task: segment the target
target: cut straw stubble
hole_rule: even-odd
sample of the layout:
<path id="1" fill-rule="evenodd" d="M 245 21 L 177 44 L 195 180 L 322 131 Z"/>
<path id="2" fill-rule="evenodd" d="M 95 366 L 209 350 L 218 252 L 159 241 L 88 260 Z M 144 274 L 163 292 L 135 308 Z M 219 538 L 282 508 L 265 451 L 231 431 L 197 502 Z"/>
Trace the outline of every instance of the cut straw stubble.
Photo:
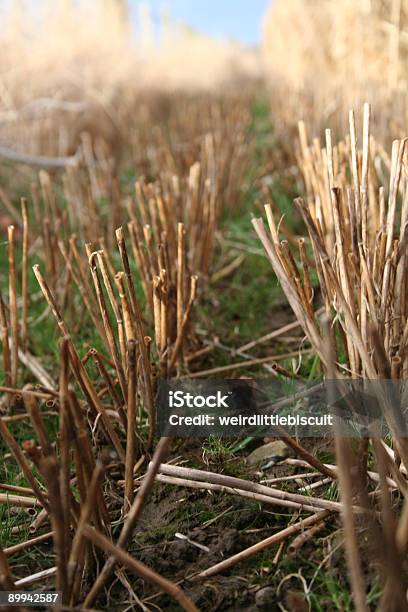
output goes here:
<path id="1" fill-rule="evenodd" d="M 9 276 L 9 307 L 10 311 L 11 347 L 11 385 L 15 387 L 17 382 L 18 362 L 18 354 L 19 338 L 18 319 L 17 296 L 17 283 L 16 274 L 15 251 L 15 246 L 14 242 L 15 238 L 15 229 L 13 225 L 8 227 L 8 254 Z"/>
<path id="2" fill-rule="evenodd" d="M 342 514 L 341 512 L 345 535 L 345 546 L 348 563 L 350 581 L 352 586 L 357 612 L 364 612 L 368 611 L 365 592 L 365 583 L 362 571 L 360 553 L 355 526 L 355 519 L 353 509 L 354 496 L 351 476 L 352 468 L 350 441 L 341 437 L 339 431 L 335 432 L 335 445 L 338 469 L 338 476 L 340 492 L 343 503 Z M 327 374 L 329 379 L 333 380 L 336 378 L 334 350 L 329 332 L 330 320 L 325 320 L 326 340 L 327 362 Z M 328 400 L 330 406 L 335 400 L 332 389 L 329 385 L 328 392 Z"/>
<path id="3" fill-rule="evenodd" d="M 29 303 L 28 280 L 28 265 L 29 243 L 28 207 L 27 200 L 22 198 L 21 203 L 21 207 L 23 226 L 22 253 L 22 275 L 21 286 L 22 302 L 21 325 L 21 345 L 24 352 L 26 352 L 28 347 L 28 311 Z"/>
<path id="4" fill-rule="evenodd" d="M 127 357 L 127 374 L 128 384 L 127 407 L 127 437 L 126 450 L 125 473 L 124 513 L 126 513 L 133 501 L 134 496 L 133 479 L 133 472 L 136 454 L 136 409 L 137 387 L 137 372 L 136 349 L 136 342 L 132 339 L 128 340 Z"/>
<path id="5" fill-rule="evenodd" d="M 51 508 L 50 517 L 52 528 L 54 549 L 57 561 L 56 590 L 62 591 L 63 603 L 67 601 L 68 590 L 67 573 L 67 564 L 66 529 L 68 527 L 64 519 L 64 511 L 59 484 L 58 465 L 57 459 L 53 456 L 49 456 L 40 458 L 39 468 L 46 482 Z"/>
<path id="6" fill-rule="evenodd" d="M 187 612 L 198 612 L 198 608 L 193 603 L 176 584 L 163 577 L 159 574 L 131 556 L 119 546 L 115 544 L 98 532 L 93 527 L 86 525 L 84 528 L 84 535 L 91 541 L 107 553 L 118 562 L 126 567 L 138 576 L 155 585 L 176 600 L 181 607 Z"/>
<path id="7" fill-rule="evenodd" d="M 0 546 L 0 586 L 5 590 L 9 590 L 13 591 L 15 589 L 15 585 L 10 568 L 8 562 L 7 558 L 2 548 Z"/>
<path id="8" fill-rule="evenodd" d="M 81 575 L 85 560 L 84 529 L 86 525 L 93 515 L 96 517 L 98 513 L 95 510 L 95 498 L 98 494 L 98 492 L 105 470 L 106 462 L 103 457 L 96 462 L 81 510 L 76 531 L 72 541 L 71 549 L 67 563 L 67 571 L 68 585 L 70 604 L 75 605 L 78 595 L 74 587 Z"/>
<path id="9" fill-rule="evenodd" d="M 189 300 L 187 304 L 186 308 L 182 315 L 181 325 L 177 325 L 177 335 L 170 360 L 168 368 L 170 372 L 174 366 L 177 361 L 178 357 L 183 354 L 183 344 L 185 333 L 190 316 L 193 305 L 196 298 L 197 290 L 197 284 L 198 278 L 196 275 L 192 275 L 190 281 L 190 293 Z"/>
<path id="10" fill-rule="evenodd" d="M 178 223 L 177 244 L 177 337 L 182 337 L 182 328 L 184 308 L 184 285 L 185 263 L 185 229 L 183 223 Z M 180 348 L 181 354 L 183 353 L 182 346 Z"/>
<path id="11" fill-rule="evenodd" d="M 156 416 L 154 402 L 152 380 L 150 358 L 149 360 L 147 336 L 144 335 L 142 312 L 137 298 L 128 256 L 126 244 L 123 233 L 123 228 L 119 227 L 115 233 L 124 271 L 128 293 L 130 297 L 130 301 L 132 316 L 131 323 L 133 323 L 136 339 L 139 343 L 140 357 L 140 369 L 143 382 L 143 397 L 149 419 L 148 447 L 152 446 L 155 433 L 155 424 Z"/>
<path id="12" fill-rule="evenodd" d="M 122 446 L 111 421 L 106 412 L 105 408 L 101 402 L 87 373 L 79 357 L 53 295 L 41 273 L 37 264 L 33 269 L 45 298 L 57 322 L 59 328 L 63 337 L 67 339 L 70 360 L 73 371 L 83 391 L 96 412 L 100 414 L 104 425 L 121 460 L 125 461 L 125 452 Z"/>
<path id="13" fill-rule="evenodd" d="M 58 471 L 59 483 L 59 492 L 61 500 L 61 506 L 63 525 L 62 533 L 64 550 L 68 551 L 71 544 L 71 535 L 70 531 L 71 513 L 75 516 L 79 513 L 70 487 L 71 461 L 70 447 L 74 436 L 74 432 L 70 410 L 69 397 L 69 381 L 70 377 L 69 348 L 67 338 L 62 338 L 60 346 L 59 405 L 59 443 L 60 457 L 56 458 Z M 64 553 L 64 563 L 66 563 L 68 552 Z M 64 578 L 67 584 L 67 576 Z"/>
<path id="14" fill-rule="evenodd" d="M 156 448 L 153 458 L 146 475 L 139 490 L 125 518 L 124 524 L 117 542 L 117 544 L 120 548 L 124 548 L 132 535 L 141 512 L 153 487 L 156 475 L 160 465 L 168 453 L 171 445 L 171 438 L 163 437 L 160 440 Z M 105 584 L 114 568 L 116 561 L 115 556 L 110 556 L 106 562 L 87 595 L 84 604 L 85 607 L 90 607 Z"/>
<path id="15" fill-rule="evenodd" d="M 63 242 L 59 240 L 59 248 L 61 252 L 68 270 L 72 277 L 75 283 L 91 319 L 100 336 L 105 344 L 107 344 L 107 340 L 104 328 L 100 318 L 97 315 L 97 306 L 92 298 L 92 293 L 88 284 L 83 275 L 82 266 L 78 264 L 81 259 L 78 253 L 75 245 L 75 241 L 74 237 L 71 237 L 70 244 L 70 251 L 68 252 Z M 72 259 L 76 259 L 77 264 L 76 268 Z"/>
<path id="16" fill-rule="evenodd" d="M 2 344 L 3 363 L 5 382 L 5 387 L 13 387 L 11 369 L 11 358 L 8 329 L 9 329 L 7 318 L 5 305 L 1 291 L 0 292 L 0 329 Z"/>
<path id="17" fill-rule="evenodd" d="M 96 262 L 97 260 L 97 252 L 91 252 L 91 246 L 86 244 L 89 264 L 99 307 L 102 319 L 110 355 L 115 365 L 116 371 L 122 392 L 123 397 L 126 398 L 126 383 L 123 364 L 119 358 L 115 337 L 110 320 L 107 306 L 103 292 L 99 273 Z M 122 338 L 122 350 L 124 350 L 124 337 Z M 118 315 L 121 325 L 121 317 Z"/>

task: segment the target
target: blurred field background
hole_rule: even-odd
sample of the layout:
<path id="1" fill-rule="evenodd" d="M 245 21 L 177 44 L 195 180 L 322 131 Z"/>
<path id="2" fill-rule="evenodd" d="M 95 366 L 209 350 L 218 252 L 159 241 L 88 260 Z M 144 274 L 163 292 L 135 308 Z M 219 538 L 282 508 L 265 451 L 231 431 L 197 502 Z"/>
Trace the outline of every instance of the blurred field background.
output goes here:
<path id="1" fill-rule="evenodd" d="M 1 370 L 0 430 L 4 460 L 0 470 L 0 584 L 7 589 L 34 585 L 62 589 L 66 609 L 219 610 L 378 610 L 399 612 L 407 609 L 406 551 L 408 543 L 407 444 L 395 431 L 382 441 L 300 441 L 282 434 L 273 439 L 156 440 L 155 433 L 155 397 L 159 377 L 274 377 L 309 382 L 325 378 L 408 378 L 408 213 L 406 141 L 408 110 L 408 0 L 294 0 L 167 3 L 118 0 L 8 0 L 0 5 L 0 306 Z"/>
<path id="2" fill-rule="evenodd" d="M 47 1 L 27 2 L 3 2 L 1 36 L 1 103 L 0 138 L 3 145 L 12 145 L 29 153 L 62 157 L 75 153 L 81 130 L 111 142 L 129 132 L 136 121 L 141 99 L 150 94 L 183 92 L 194 94 L 205 92 L 220 95 L 225 89 L 261 77 L 259 52 L 238 42 L 212 38 L 173 21 L 170 12 L 163 9 L 155 16 L 147 3 L 112 0 Z"/>
<path id="3" fill-rule="evenodd" d="M 283 143 L 287 139 L 300 114 L 302 119 L 306 119 L 313 135 L 322 131 L 327 124 L 340 135 L 345 131 L 348 109 L 360 107 L 364 101 L 369 100 L 375 110 L 376 120 L 373 126 L 373 133 L 389 144 L 391 139 L 405 133 L 407 117 L 408 8 L 406 0 L 344 0 L 337 2 L 330 0 L 313 0 L 306 2 L 299 0 L 277 0 L 271 2 L 263 23 L 262 45 L 264 65 L 271 88 L 273 109 L 282 120 L 281 133 Z"/>
<path id="4" fill-rule="evenodd" d="M 75 155 L 83 132 L 100 141 L 111 152 L 131 137 L 132 131 L 148 102 L 151 108 L 158 97 L 183 92 L 190 95 L 221 95 L 227 91 L 257 91 L 268 96 L 275 135 L 290 161 L 298 119 L 306 119 L 311 135 L 317 136 L 329 124 L 341 136 L 345 128 L 348 109 L 360 107 L 369 98 L 377 114 L 372 132 L 387 145 L 404 131 L 407 115 L 407 58 L 408 54 L 407 7 L 404 0 L 345 0 L 339 3 L 328 0 L 305 2 L 301 0 L 263 2 L 256 10 L 263 14 L 259 26 L 261 39 L 252 45 L 230 38 L 209 36 L 175 20 L 171 13 L 171 6 L 115 0 L 29 1 L 3 2 L 1 31 L 0 144 L 28 154 L 63 157 Z"/>

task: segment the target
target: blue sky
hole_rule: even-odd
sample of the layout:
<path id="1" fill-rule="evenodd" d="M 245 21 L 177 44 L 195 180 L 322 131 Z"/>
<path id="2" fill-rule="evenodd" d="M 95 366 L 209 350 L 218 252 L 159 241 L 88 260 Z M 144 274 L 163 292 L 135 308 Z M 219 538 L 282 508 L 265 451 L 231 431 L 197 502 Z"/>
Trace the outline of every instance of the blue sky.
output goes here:
<path id="1" fill-rule="evenodd" d="M 170 15 L 172 21 L 184 23 L 203 33 L 217 37 L 228 37 L 252 45 L 259 44 L 260 38 L 261 20 L 266 10 L 270 0 L 149 0 L 144 3 L 149 5 L 154 19 L 158 19 L 162 7 L 165 7 Z M 137 15 L 139 0 L 128 0 L 133 14 Z"/>

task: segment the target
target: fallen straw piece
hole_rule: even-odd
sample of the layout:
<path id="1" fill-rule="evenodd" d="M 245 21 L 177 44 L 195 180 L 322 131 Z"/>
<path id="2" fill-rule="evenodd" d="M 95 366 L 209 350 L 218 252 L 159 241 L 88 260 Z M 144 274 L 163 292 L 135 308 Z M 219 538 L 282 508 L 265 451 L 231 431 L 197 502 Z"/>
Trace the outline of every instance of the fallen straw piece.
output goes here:
<path id="1" fill-rule="evenodd" d="M 51 531 L 46 533 L 17 544 L 3 549 L 4 554 L 8 557 L 27 549 L 40 543 L 48 540 L 53 537 L 53 532 Z"/>
<path id="2" fill-rule="evenodd" d="M 332 482 L 332 478 L 325 478 L 314 483 L 305 485 L 299 488 L 298 491 L 304 493 L 305 493 L 309 492 L 326 484 L 328 484 Z"/>
<path id="3" fill-rule="evenodd" d="M 0 493 L 0 504 L 5 504 L 10 506 L 31 508 L 42 507 L 41 502 L 37 499 L 33 497 L 29 497 L 20 495 L 11 495 L 7 493 Z"/>
<path id="4" fill-rule="evenodd" d="M 309 467 L 308 462 L 300 459 L 286 458 L 283 463 L 294 466 L 299 467 Z M 366 474 L 375 482 L 379 482 L 379 474 L 370 470 Z M 398 488 L 397 483 L 391 478 L 387 476 L 387 481 L 390 487 L 394 488 Z M 332 470 L 336 473 L 337 471 L 337 466 L 333 464 L 323 464 L 328 468 Z"/>
<path id="5" fill-rule="evenodd" d="M 214 491 L 226 493 L 243 497 L 262 503 L 303 511 L 312 512 L 316 511 L 316 506 L 270 495 L 264 495 L 241 489 L 234 487 L 230 487 L 225 485 L 208 482 L 196 482 L 198 481 L 157 474 L 156 481 L 188 488 L 199 489 L 206 491 Z"/>
<path id="6" fill-rule="evenodd" d="M 258 543 L 212 566 L 196 575 L 190 578 L 194 581 L 212 576 L 232 567 L 241 561 L 255 555 L 273 545 L 278 544 L 297 532 L 321 522 L 330 516 L 330 511 L 324 511 L 313 514 L 309 517 L 305 518 Z"/>
<path id="7" fill-rule="evenodd" d="M 211 376 L 223 372 L 265 364 L 299 356 L 299 351 L 293 351 L 289 353 L 273 355 L 260 358 L 256 358 L 248 360 L 227 365 L 191 373 L 188 375 L 188 378 L 201 378 Z M 277 370 L 281 373 L 281 369 L 276 363 L 275 371 Z M 304 354 L 311 351 L 307 349 L 301 352 Z M 180 378 L 186 378 L 187 376 L 183 376 Z M 273 370 L 274 364 L 273 363 L 272 368 Z"/>
<path id="8" fill-rule="evenodd" d="M 16 493 L 27 494 L 28 498 L 29 497 L 33 494 L 33 490 L 31 488 L 27 487 L 23 487 L 18 485 L 14 485 L 6 483 L 0 483 L 0 489 L 10 491 Z"/>
<path id="9" fill-rule="evenodd" d="M 50 389 L 51 391 L 55 391 L 55 387 L 54 382 L 48 373 L 43 367 L 39 361 L 32 355 L 30 353 L 19 348 L 18 351 L 18 357 L 21 363 L 31 371 L 31 372 L 44 387 Z"/>
<path id="10" fill-rule="evenodd" d="M 317 508 L 327 509 L 340 512 L 342 509 L 342 504 L 338 502 L 291 493 L 256 483 L 247 480 L 206 471 L 167 464 L 160 464 L 158 478 L 162 475 L 178 477 L 190 482 L 203 482 L 239 490 L 254 494 L 286 501 L 291 502 L 295 502 L 296 506 L 301 505 L 302 507 L 309 506 L 313 511 Z M 353 510 L 357 512 L 368 512 L 364 508 L 353 506 Z"/>
<path id="11" fill-rule="evenodd" d="M 36 397 L 47 399 L 51 397 L 55 397 L 59 395 L 55 391 L 46 389 L 41 391 L 39 390 L 25 389 L 24 391 Z M 14 387 L 0 386 L 0 392 L 9 393 L 14 395 L 18 395 L 22 396 L 22 390 Z"/>
<path id="12" fill-rule="evenodd" d="M 205 552 L 210 552 L 210 549 L 206 546 L 192 540 L 187 536 L 181 533 L 177 532 L 175 534 L 176 539 L 177 538 L 183 540 L 196 547 Z"/>
<path id="13" fill-rule="evenodd" d="M 260 484 L 275 484 L 292 480 L 303 480 L 307 478 L 314 478 L 318 476 L 320 477 L 320 472 L 306 472 L 304 473 L 294 474 L 290 474 L 285 476 L 272 478 L 268 479 L 264 479 L 260 481 Z"/>
<path id="14" fill-rule="evenodd" d="M 51 577 L 57 573 L 57 567 L 52 567 L 30 575 L 16 581 L 15 584 L 16 587 L 20 587 L 27 586 Z"/>
<path id="15" fill-rule="evenodd" d="M 292 554 L 299 550 L 303 545 L 309 541 L 316 535 L 322 531 L 326 526 L 325 520 L 317 523 L 308 529 L 304 531 L 294 538 L 288 547 L 288 552 Z"/>
<path id="16" fill-rule="evenodd" d="M 259 344 L 266 342 L 282 335 L 299 327 L 300 327 L 300 323 L 296 320 L 294 322 L 290 323 L 272 331 L 257 339 L 238 347 L 237 352 L 241 352 L 246 351 L 250 349 Z"/>

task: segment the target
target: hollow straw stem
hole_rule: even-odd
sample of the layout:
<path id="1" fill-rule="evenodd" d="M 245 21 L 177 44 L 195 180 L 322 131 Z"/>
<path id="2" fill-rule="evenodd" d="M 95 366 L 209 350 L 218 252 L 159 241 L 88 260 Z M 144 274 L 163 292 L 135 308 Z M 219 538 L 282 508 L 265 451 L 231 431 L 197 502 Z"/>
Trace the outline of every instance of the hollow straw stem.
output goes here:
<path id="1" fill-rule="evenodd" d="M 22 198 L 21 204 L 23 227 L 22 252 L 22 279 L 21 283 L 22 301 L 21 326 L 21 342 L 22 348 L 25 352 L 28 347 L 28 308 L 29 304 L 28 283 L 28 263 L 29 241 L 28 207 L 26 198 Z"/>
<path id="2" fill-rule="evenodd" d="M 66 551 L 70 550 L 70 539 L 71 499 L 72 493 L 70 487 L 71 459 L 70 447 L 73 435 L 73 431 L 69 406 L 69 389 L 68 387 L 70 374 L 69 359 L 69 348 L 67 338 L 62 338 L 60 348 L 59 405 L 59 445 L 60 449 L 59 466 L 59 486 L 61 501 L 61 506 L 63 521 L 63 544 Z"/>
<path id="3" fill-rule="evenodd" d="M 26 393 L 30 394 L 36 397 L 44 399 L 49 399 L 57 396 L 58 394 L 53 390 L 43 389 L 45 390 L 38 390 L 26 389 Z M 2 385 L 0 387 L 0 391 L 6 393 L 21 395 L 21 389 L 13 387 L 9 387 Z M 9 417 L 2 417 L 5 418 L 11 418 Z M 18 414 L 13 416 L 19 416 Z"/>
<path id="4" fill-rule="evenodd" d="M 151 370 L 151 366 L 146 344 L 144 341 L 143 319 L 139 303 L 137 299 L 128 256 L 126 245 L 123 233 L 123 228 L 119 227 L 115 232 L 118 246 L 126 278 L 127 284 L 133 316 L 134 328 L 136 332 L 136 338 L 139 342 L 141 358 L 141 370 L 143 379 L 144 397 L 145 403 L 149 417 L 149 427 L 148 446 L 151 447 L 154 439 L 156 418 L 154 402 Z"/>
<path id="5" fill-rule="evenodd" d="M 321 340 L 315 324 L 310 319 L 306 313 L 303 304 L 288 278 L 273 244 L 269 239 L 266 233 L 263 223 L 261 219 L 254 219 L 252 222 L 257 233 L 269 257 L 276 274 L 277 274 L 283 289 L 294 311 L 296 316 L 321 358 L 324 356 L 321 347 Z"/>
<path id="6" fill-rule="evenodd" d="M 134 323 L 134 319 L 130 302 L 127 295 L 124 280 L 124 272 L 118 272 L 115 276 L 115 281 L 118 290 L 123 316 L 125 336 L 125 339 L 127 343 L 130 341 L 135 340 L 136 336 L 136 332 Z M 127 363 L 127 356 L 128 346 L 124 355 L 124 362 Z"/>
<path id="7" fill-rule="evenodd" d="M 50 515 L 52 530 L 54 534 L 53 539 L 54 549 L 57 561 L 56 590 L 62 591 L 62 595 L 63 603 L 67 603 L 68 593 L 67 570 L 67 557 L 68 551 L 66 547 L 66 531 L 69 527 L 64 520 L 64 512 L 60 490 L 60 483 L 58 463 L 54 456 L 42 457 L 39 461 L 39 468 L 42 473 L 47 484 L 47 489 L 50 501 Z"/>
<path id="8" fill-rule="evenodd" d="M 368 257 L 368 229 L 367 225 L 368 221 L 368 186 L 370 143 L 370 117 L 371 111 L 369 103 L 365 103 L 363 110 L 363 138 L 362 159 L 361 182 L 361 233 L 363 253 L 366 258 Z"/>
<path id="9" fill-rule="evenodd" d="M 116 321 L 118 332 L 119 345 L 122 358 L 123 369 L 125 369 L 126 342 L 121 307 L 117 300 L 114 290 L 113 284 L 109 272 L 108 260 L 105 251 L 97 251 L 97 258 L 100 270 L 101 270 L 103 282 L 109 298 L 110 304 L 111 304 Z"/>
<path id="10" fill-rule="evenodd" d="M 296 440 L 292 437 L 288 435 L 284 429 L 279 426 L 274 426 L 274 429 L 282 440 L 284 440 L 286 444 L 292 448 L 295 453 L 301 457 L 311 466 L 315 468 L 323 474 L 331 478 L 336 479 L 338 474 L 332 469 L 326 465 L 319 461 L 320 460 L 316 457 L 306 449 Z"/>
<path id="11" fill-rule="evenodd" d="M 168 368 L 170 372 L 174 366 L 179 355 L 182 351 L 183 341 L 193 305 L 196 298 L 197 290 L 197 285 L 198 277 L 195 275 L 193 275 L 190 280 L 190 295 L 188 303 L 182 318 L 182 321 L 180 327 L 178 326 L 176 341 L 174 345 L 173 351 Z"/>
<path id="12" fill-rule="evenodd" d="M 25 389 L 23 392 L 23 400 L 33 426 L 36 433 L 44 455 L 53 455 L 53 449 L 48 437 L 38 402 L 36 397 L 28 393 Z"/>
<path id="13" fill-rule="evenodd" d="M 107 369 L 104 364 L 98 351 L 94 348 L 93 348 L 90 355 L 94 360 L 100 375 L 104 379 L 108 389 L 113 402 L 118 413 L 122 424 L 124 429 L 126 429 L 126 423 L 127 421 L 125 411 L 117 392 L 115 384 Z"/>
<path id="14" fill-rule="evenodd" d="M 83 473 L 86 485 L 90 482 L 95 466 L 92 443 L 89 437 L 88 430 L 88 425 L 84 417 L 83 412 L 74 393 L 70 391 L 69 396 L 70 411 L 74 421 L 76 435 L 74 441 L 79 460 L 78 464 L 83 469 Z M 107 525 L 110 525 L 110 519 L 102 490 L 97 490 L 97 505 L 98 513 L 95 518 L 96 522 L 101 516 L 101 521 Z M 85 500 L 86 495 L 82 496 Z"/>
<path id="15" fill-rule="evenodd" d="M 133 479 L 133 472 L 136 454 L 136 408 L 137 386 L 136 351 L 136 342 L 133 340 L 129 340 L 127 346 L 128 382 L 127 411 L 127 438 L 126 449 L 125 472 L 125 486 L 124 507 L 125 515 L 133 500 L 134 496 Z"/>
<path id="16" fill-rule="evenodd" d="M 178 223 L 177 244 L 177 336 L 181 335 L 182 329 L 183 318 L 184 312 L 184 287 L 185 265 L 185 229 L 183 223 Z"/>
<path id="17" fill-rule="evenodd" d="M 354 206 L 354 214 L 356 218 L 358 231 L 360 231 L 361 225 L 360 193 L 360 182 L 358 166 L 357 136 L 356 131 L 354 110 L 350 110 L 349 115 L 350 149 L 351 147 L 351 165 L 353 184 Z"/>
<path id="18" fill-rule="evenodd" d="M 2 343 L 3 363 L 5 382 L 5 387 L 13 387 L 12 377 L 11 372 L 11 357 L 9 340 L 8 325 L 5 306 L 2 294 L 0 290 L 0 330 Z"/>
<path id="19" fill-rule="evenodd" d="M 161 283 L 160 288 L 160 329 L 161 351 L 160 358 L 162 373 L 163 377 L 167 377 L 168 369 L 167 361 L 168 359 L 168 354 L 167 350 L 168 346 L 168 337 L 167 339 L 168 331 L 168 277 L 166 269 L 160 269 L 160 279 Z"/>
<path id="20" fill-rule="evenodd" d="M 41 502 L 34 497 L 30 497 L 19 495 L 14 495 L 7 493 L 0 493 L 0 504 L 4 504 L 11 507 L 15 507 L 32 508 L 41 507 Z"/>
<path id="21" fill-rule="evenodd" d="M 70 595 L 70 602 L 72 606 L 79 595 L 75 593 L 73 588 L 78 574 L 78 568 L 83 566 L 84 550 L 84 528 L 91 518 L 93 514 L 97 514 L 95 506 L 95 498 L 98 494 L 104 473 L 105 473 L 106 462 L 103 457 L 97 461 L 87 490 L 86 498 L 82 506 L 76 531 L 73 538 L 68 560 L 67 565 L 68 587 Z"/>
<path id="22" fill-rule="evenodd" d="M 15 240 L 15 229 L 13 225 L 8 227 L 8 254 L 9 276 L 9 300 L 11 339 L 11 385 L 15 386 L 17 382 L 18 360 L 18 353 L 19 341 L 17 297 L 17 288 L 14 238 Z"/>
<path id="23" fill-rule="evenodd" d="M 368 612 L 365 590 L 365 583 L 362 571 L 361 562 L 354 517 L 353 504 L 353 488 L 351 476 L 350 445 L 348 441 L 340 436 L 340 432 L 337 430 L 335 437 L 335 443 L 338 471 L 338 476 L 341 498 L 343 502 L 341 514 L 345 533 L 345 544 L 350 580 L 357 612 Z M 327 360 L 326 361 L 327 375 L 329 379 L 334 380 L 336 376 L 334 356 L 334 350 L 332 346 L 331 336 L 328 332 L 330 323 L 327 319 L 325 323 Z M 335 399 L 332 395 L 332 388 L 329 384 L 328 391 L 328 397 L 329 405 L 333 405 Z"/>
<path id="24" fill-rule="evenodd" d="M 398 545 L 397 537 L 398 527 L 395 515 L 391 505 L 392 501 L 390 497 L 387 480 L 389 456 L 385 451 L 381 443 L 377 438 L 372 440 L 379 475 L 380 489 L 381 513 L 382 518 L 381 523 L 381 551 L 379 556 L 383 563 L 383 572 L 385 576 L 385 583 L 379 609 L 397 609 L 403 609 L 407 607 L 406 588 L 407 590 L 405 573 L 403 567 L 404 552 Z"/>
<path id="25" fill-rule="evenodd" d="M 348 271 L 344 249 L 344 232 L 342 231 L 340 201 L 340 189 L 331 189 L 335 237 L 337 248 L 337 255 L 339 274 L 339 280 L 346 300 L 350 307 L 352 316 L 355 316 L 354 300 L 351 289 L 351 284 Z M 352 372 L 356 372 L 356 361 L 353 342 L 349 335 L 346 335 L 346 344 L 350 367 Z"/>
<path id="26" fill-rule="evenodd" d="M 122 363 L 120 361 L 118 354 L 115 338 L 109 316 L 108 310 L 103 292 L 98 269 L 96 263 L 97 252 L 90 253 L 90 245 L 87 245 L 87 251 L 90 268 L 99 307 L 104 327 L 110 354 L 115 366 L 123 397 L 126 397 L 126 382 Z"/>
<path id="27" fill-rule="evenodd" d="M 288 551 L 291 555 L 295 553 L 306 543 L 313 539 L 317 534 L 324 530 L 326 526 L 326 522 L 324 521 L 319 522 L 305 530 L 297 536 L 291 542 L 288 547 Z"/>
<path id="28" fill-rule="evenodd" d="M 91 297 L 88 284 L 85 285 L 80 273 L 74 266 L 63 242 L 59 240 L 59 247 L 66 264 L 67 268 L 71 275 L 76 285 L 93 323 L 105 345 L 107 345 L 107 340 L 104 327 L 97 313 L 97 307 Z"/>
<path id="29" fill-rule="evenodd" d="M 398 191 L 402 168 L 403 156 L 407 139 L 393 141 L 390 183 L 390 190 L 388 204 L 388 210 L 386 224 L 386 233 L 387 237 L 385 251 L 385 263 L 383 277 L 381 299 L 381 317 L 384 321 L 387 302 L 389 295 L 389 286 L 391 274 L 394 231 Z"/>
<path id="30" fill-rule="evenodd" d="M 361 358 L 367 376 L 372 379 L 376 379 L 378 376 L 364 342 L 356 321 L 353 316 L 334 271 L 330 263 L 329 257 L 323 242 L 312 219 L 309 211 L 301 198 L 296 198 L 295 203 L 303 218 L 307 226 L 312 239 L 323 262 L 327 277 L 335 292 L 337 301 L 345 318 L 345 323 L 347 327 L 347 331 L 352 337 Z M 321 351 L 321 341 L 317 345 Z M 323 362 L 326 353 L 323 349 Z M 311 339 L 314 345 L 314 340 Z"/>

